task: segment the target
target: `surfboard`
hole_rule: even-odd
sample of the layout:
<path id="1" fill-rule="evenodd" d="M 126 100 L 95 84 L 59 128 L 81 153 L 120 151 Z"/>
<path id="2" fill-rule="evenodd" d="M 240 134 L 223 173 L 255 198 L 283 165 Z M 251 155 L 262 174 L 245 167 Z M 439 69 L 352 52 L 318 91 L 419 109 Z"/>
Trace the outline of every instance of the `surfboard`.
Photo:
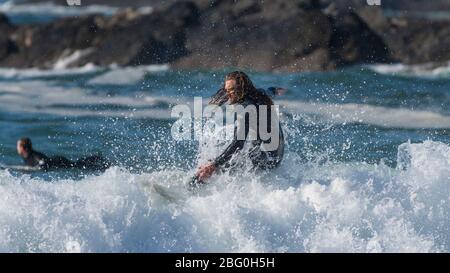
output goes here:
<path id="1" fill-rule="evenodd" d="M 165 186 L 163 186 L 159 184 L 154 183 L 152 186 L 153 186 L 153 190 L 162 197 L 168 201 L 172 203 L 176 203 L 180 201 L 181 201 L 179 195 L 178 197 L 176 193 L 169 188 Z"/>
<path id="2" fill-rule="evenodd" d="M 0 169 L 7 170 L 19 171 L 24 172 L 31 172 L 40 171 L 42 170 L 38 167 L 33 167 L 21 165 L 6 165 L 0 164 Z"/>
<path id="3" fill-rule="evenodd" d="M 163 171 L 161 172 L 155 172 L 151 174 L 151 179 L 149 179 L 147 175 L 144 175 L 138 179 L 139 183 L 146 194 L 147 194 L 157 207 L 160 204 L 183 204 L 187 199 L 204 191 L 199 191 L 201 187 L 195 189 L 189 182 L 195 182 L 193 177 L 183 171 Z"/>
<path id="4" fill-rule="evenodd" d="M 205 184 L 199 180 L 196 176 L 189 178 L 182 189 L 181 188 L 175 189 L 176 188 L 171 188 L 155 183 L 151 184 L 154 191 L 155 192 L 170 202 L 178 202 L 184 200 L 185 198 L 181 191 L 183 191 L 192 195 L 198 193 L 200 190 Z"/>

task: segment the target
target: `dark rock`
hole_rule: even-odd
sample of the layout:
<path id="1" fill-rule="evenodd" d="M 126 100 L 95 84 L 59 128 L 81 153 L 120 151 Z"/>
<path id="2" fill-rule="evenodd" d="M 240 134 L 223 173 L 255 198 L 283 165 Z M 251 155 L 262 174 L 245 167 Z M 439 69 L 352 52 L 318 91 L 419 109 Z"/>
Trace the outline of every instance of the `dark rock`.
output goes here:
<path id="1" fill-rule="evenodd" d="M 37 67 L 50 68 L 60 57 L 76 50 L 92 49 L 88 53 L 70 65 L 75 66 L 91 63 L 102 65 L 116 64 L 121 65 L 132 65 L 162 63 L 170 62 L 186 54 L 184 28 L 191 24 L 195 24 L 197 18 L 195 5 L 188 2 L 177 3 L 165 10 L 155 12 L 149 15 L 141 15 L 131 10 L 126 10 L 110 18 L 97 15 L 93 15 L 77 18 L 70 18 L 62 19 L 46 25 L 23 25 L 14 34 L 15 41 L 19 46 L 17 54 L 10 55 L 0 63 L 4 66 L 25 67 Z"/>
<path id="2" fill-rule="evenodd" d="M 334 60 L 330 59 L 330 55 L 328 49 L 329 48 L 318 48 L 309 54 L 299 57 L 294 60 L 286 65 L 278 67 L 273 71 L 284 72 L 311 71 L 327 71 L 336 69 L 336 64 Z"/>
<path id="3" fill-rule="evenodd" d="M 11 25 L 8 18 L 5 14 L 0 13 L 0 25 Z"/>
<path id="4" fill-rule="evenodd" d="M 120 65 L 158 64 L 171 62 L 188 53 L 185 47 L 185 34 L 184 29 L 188 26 L 197 24 L 198 14 L 196 6 L 190 2 L 180 2 L 172 5 L 162 11 L 157 11 L 149 15 L 143 16 L 130 16 L 130 14 L 119 14 L 104 23 L 105 27 L 95 38 L 95 50 L 91 53 L 78 61 L 76 65 L 80 65 L 90 62 L 100 65 L 106 65 L 114 63 Z"/>
<path id="5" fill-rule="evenodd" d="M 450 60 L 450 30 L 449 23 L 445 22 L 425 22 L 422 20 L 411 20 L 405 21 L 395 20 L 391 20 L 389 29 L 384 36 L 385 40 L 392 52 L 392 56 L 397 60 L 406 63 L 414 64 L 430 62 L 441 62 Z"/>
<path id="6" fill-rule="evenodd" d="M 175 67 L 182 68 L 197 67 L 210 68 L 231 67 L 245 67 L 250 69 L 267 71 L 284 68 L 291 70 L 301 57 L 306 56 L 320 48 L 327 48 L 331 33 L 331 25 L 327 17 L 318 10 L 307 11 L 300 9 L 297 5 L 289 6 L 284 5 L 279 1 L 271 2 L 266 6 L 254 1 L 245 1 L 240 6 L 236 7 L 219 3 L 215 7 L 204 12 L 199 26 L 187 28 L 187 48 L 191 54 L 173 63 Z M 328 63 L 312 64 L 310 67 L 327 67 Z M 307 68 L 297 66 L 297 70 L 307 70 Z M 264 12 L 268 7 L 272 12 Z"/>
<path id="7" fill-rule="evenodd" d="M 434 62 L 450 60 L 450 23 L 446 21 L 432 21 L 402 17 L 389 18 L 384 15 L 382 8 L 367 6 L 364 2 L 353 0 L 354 5 L 348 6 L 346 1 L 311 0 L 273 1 L 239 0 L 231 2 L 227 0 L 197 0 L 193 1 L 166 1 L 155 9 L 153 13 L 144 15 L 133 9 L 126 9 L 111 17 L 96 15 L 62 19 L 43 25 L 29 25 L 11 26 L 7 17 L 0 15 L 0 66 L 49 68 L 62 58 L 82 49 L 83 55 L 69 65 L 79 66 L 91 63 L 102 65 L 132 65 L 169 63 L 176 68 L 214 68 L 237 67 L 265 71 L 323 71 L 354 64 L 399 61 L 409 63 Z M 332 1 L 334 6 L 328 6 Z"/>
<path id="8" fill-rule="evenodd" d="M 14 41 L 18 46 L 18 50 L 13 54 L 7 57 L 3 63 L 10 66 L 21 67 L 49 67 L 68 49 L 84 49 L 90 47 L 97 33 L 97 28 L 95 24 L 94 15 L 77 19 L 63 19 L 51 24 L 34 26 L 30 25 L 21 26 L 12 36 Z"/>
<path id="9" fill-rule="evenodd" d="M 17 47 L 14 42 L 9 39 L 9 37 L 2 33 L 0 33 L 0 61 L 1 61 L 11 54 L 17 51 Z"/>
<path id="10" fill-rule="evenodd" d="M 387 47 L 382 38 L 375 32 L 354 12 L 350 12 L 332 19 L 333 21 L 333 31 L 329 46 L 331 55 L 338 66 L 342 66 L 359 63 L 368 63 L 385 62 L 390 61 L 390 55 Z"/>
<path id="11" fill-rule="evenodd" d="M 10 22 L 7 16 L 3 14 L 0 13 L 0 61 L 4 60 L 6 57 L 13 53 L 17 51 L 17 47 L 15 43 L 10 39 L 9 35 L 13 32 L 15 28 Z"/>
<path id="12" fill-rule="evenodd" d="M 177 2 L 169 6 L 164 12 L 165 19 L 172 21 L 173 24 L 180 26 L 187 26 L 199 23 L 198 22 L 198 17 L 200 16 L 200 12 L 198 8 L 194 2 L 186 1 L 181 2 Z"/>
<path id="13" fill-rule="evenodd" d="M 1 13 L 0 14 L 0 33 L 6 34 L 10 34 L 15 28 L 10 22 L 7 16 Z"/>
<path id="14" fill-rule="evenodd" d="M 387 18 L 380 8 L 370 7 L 366 7 L 357 11 L 359 16 L 384 42 L 388 48 L 392 59 L 399 62 L 414 64 L 432 62 L 444 62 L 450 59 L 450 21 L 443 21 L 414 18 L 401 17 Z"/>

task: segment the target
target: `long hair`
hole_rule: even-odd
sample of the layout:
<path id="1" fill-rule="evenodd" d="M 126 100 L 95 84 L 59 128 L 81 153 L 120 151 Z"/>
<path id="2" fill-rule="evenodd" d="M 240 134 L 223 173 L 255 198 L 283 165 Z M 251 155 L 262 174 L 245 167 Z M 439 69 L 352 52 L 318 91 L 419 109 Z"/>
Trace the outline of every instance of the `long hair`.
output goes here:
<path id="1" fill-rule="evenodd" d="M 272 99 L 264 93 L 258 91 L 254 86 L 248 75 L 241 71 L 235 71 L 228 74 L 225 79 L 226 81 L 231 80 L 236 80 L 236 88 L 235 92 L 237 97 L 237 102 L 243 102 L 247 98 L 253 99 L 255 101 L 264 105 L 269 105 L 267 106 L 273 105 Z"/>
<path id="2" fill-rule="evenodd" d="M 263 105 L 273 105 L 272 99 L 264 93 L 257 90 L 248 76 L 243 72 L 239 71 L 235 71 L 226 75 L 225 81 L 230 80 L 236 80 L 236 88 L 235 92 L 238 99 L 237 102 L 243 102 L 246 98 L 250 98 L 259 103 Z M 227 101 L 228 101 L 228 96 L 226 92 L 224 85 L 212 98 L 209 103 L 214 104 L 221 105 Z"/>
<path id="3" fill-rule="evenodd" d="M 221 87 L 211 98 L 209 102 L 209 104 L 217 105 L 221 106 L 222 105 L 228 101 L 228 96 L 226 90 L 225 91 L 224 87 Z"/>

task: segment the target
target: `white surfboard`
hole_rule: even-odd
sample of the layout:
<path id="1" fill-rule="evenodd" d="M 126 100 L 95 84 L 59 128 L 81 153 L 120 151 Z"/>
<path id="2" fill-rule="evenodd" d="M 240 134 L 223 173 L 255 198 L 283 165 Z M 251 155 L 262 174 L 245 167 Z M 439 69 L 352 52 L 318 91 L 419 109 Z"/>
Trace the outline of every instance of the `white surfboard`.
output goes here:
<path id="1" fill-rule="evenodd" d="M 0 164 L 0 169 L 9 170 L 25 172 L 29 172 L 40 171 L 42 170 L 38 167 L 33 167 L 21 165 L 4 165 Z"/>
<path id="2" fill-rule="evenodd" d="M 143 190 L 147 193 L 154 204 L 159 205 L 161 200 L 163 204 L 172 203 L 181 204 L 185 202 L 188 198 L 192 196 L 195 192 L 191 191 L 188 185 L 188 181 L 184 182 L 182 181 L 186 180 L 186 172 L 177 170 L 175 171 L 166 171 L 154 172 L 150 174 L 142 174 L 138 180 Z"/>
<path id="3" fill-rule="evenodd" d="M 181 196 L 171 189 L 171 188 L 154 183 L 152 185 L 154 192 L 155 192 L 168 201 L 172 203 L 177 203 L 181 201 L 182 201 Z"/>

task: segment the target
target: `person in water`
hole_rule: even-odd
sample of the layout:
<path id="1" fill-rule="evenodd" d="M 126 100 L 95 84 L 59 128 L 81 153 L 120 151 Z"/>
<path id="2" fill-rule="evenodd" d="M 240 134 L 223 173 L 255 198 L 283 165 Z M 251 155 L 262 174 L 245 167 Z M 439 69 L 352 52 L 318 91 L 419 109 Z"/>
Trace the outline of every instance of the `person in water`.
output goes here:
<path id="1" fill-rule="evenodd" d="M 18 154 L 22 157 L 26 166 L 39 168 L 46 171 L 53 169 L 71 169 L 78 168 L 76 169 L 97 170 L 103 170 L 107 169 L 110 165 L 108 161 L 104 159 L 101 155 L 96 155 L 82 158 L 74 162 L 62 156 L 58 156 L 48 157 L 42 153 L 38 152 L 33 149 L 32 143 L 30 138 L 20 138 L 17 143 L 17 150 Z"/>
<path id="2" fill-rule="evenodd" d="M 196 183 L 203 183 L 218 170 L 226 170 L 233 167 L 233 164 L 230 162 L 235 155 L 239 157 L 244 156 L 250 159 L 254 169 L 266 170 L 275 168 L 279 166 L 282 160 L 284 152 L 284 138 L 282 129 L 280 124 L 279 129 L 279 143 L 276 149 L 271 151 L 265 151 L 261 146 L 265 141 L 261 140 L 259 133 L 258 134 L 256 140 L 239 140 L 236 133 L 239 129 L 235 125 L 233 140 L 217 158 L 199 168 L 194 179 Z M 248 76 L 244 72 L 236 71 L 230 73 L 226 76 L 224 85 L 211 99 L 210 104 L 215 104 L 220 106 L 225 104 L 232 105 L 241 105 L 245 107 L 249 105 L 253 105 L 257 108 L 261 105 L 266 105 L 267 112 L 268 124 L 272 122 L 270 113 L 273 102 L 271 97 L 286 92 L 283 88 L 256 89 Z M 245 124 L 243 124 L 245 132 L 245 138 L 247 138 L 250 126 L 248 117 L 245 117 Z M 250 143 L 251 147 L 246 154 L 240 154 L 246 142 Z M 257 111 L 258 116 L 255 131 L 259 132 L 259 111 Z M 266 128 L 271 128 L 269 124 Z"/>

